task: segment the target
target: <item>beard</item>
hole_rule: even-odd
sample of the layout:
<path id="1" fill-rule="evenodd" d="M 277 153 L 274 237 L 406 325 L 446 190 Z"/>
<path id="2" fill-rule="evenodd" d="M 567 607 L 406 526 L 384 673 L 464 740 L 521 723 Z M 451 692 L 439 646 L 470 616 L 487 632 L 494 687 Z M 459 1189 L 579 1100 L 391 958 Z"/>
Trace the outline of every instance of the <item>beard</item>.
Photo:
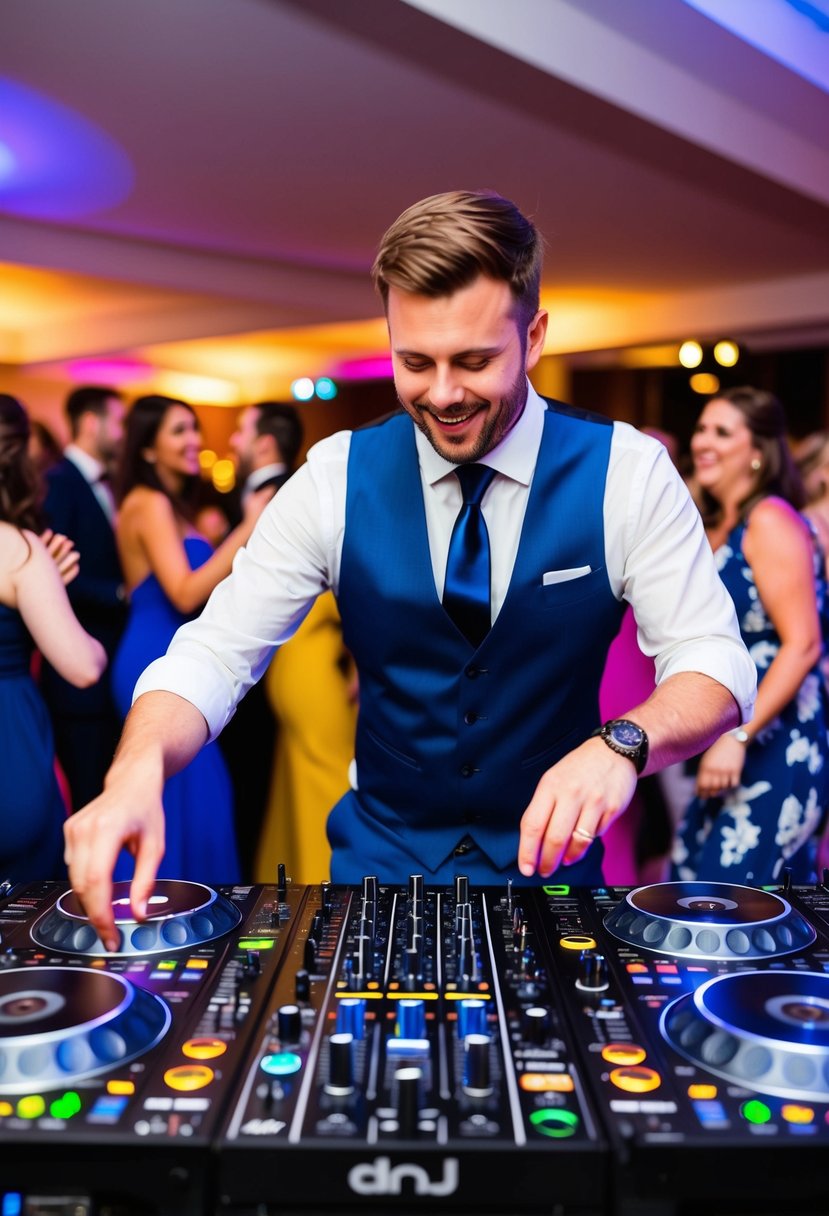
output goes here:
<path id="1" fill-rule="evenodd" d="M 398 394 L 399 403 L 413 419 L 414 423 L 441 457 L 455 464 L 474 463 L 496 447 L 503 439 L 523 412 L 527 397 L 527 386 L 526 373 L 522 367 L 508 393 L 500 399 L 495 410 L 491 400 L 480 398 L 472 398 L 447 410 L 437 410 L 426 396 L 407 404 Z M 464 441 L 462 437 L 453 447 L 452 435 L 436 434 L 426 419 L 425 415 L 462 416 L 478 409 L 487 409 L 488 415 L 470 447 L 463 447 Z"/>

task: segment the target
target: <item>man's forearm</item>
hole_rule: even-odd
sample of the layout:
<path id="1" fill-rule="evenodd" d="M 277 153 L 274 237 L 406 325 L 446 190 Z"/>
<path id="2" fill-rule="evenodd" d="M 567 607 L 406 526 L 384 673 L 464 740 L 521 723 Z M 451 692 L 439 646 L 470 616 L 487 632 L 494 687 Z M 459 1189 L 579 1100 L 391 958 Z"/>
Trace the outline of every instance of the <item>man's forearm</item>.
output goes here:
<path id="1" fill-rule="evenodd" d="M 674 675 L 665 680 L 643 704 L 629 711 L 630 715 L 648 734 L 650 746 L 646 773 L 654 772 L 702 752 L 724 732 L 740 724 L 740 710 L 728 689 L 709 677 L 695 672 L 687 672 Z"/>
<path id="2" fill-rule="evenodd" d="M 181 770 L 193 759 L 208 740 L 208 727 L 200 711 L 188 701 L 173 693 L 154 691 L 142 695 L 136 700 L 126 719 L 123 733 L 111 768 L 106 781 L 107 787 L 131 773 L 131 780 L 139 770 L 145 779 L 162 781 Z"/>

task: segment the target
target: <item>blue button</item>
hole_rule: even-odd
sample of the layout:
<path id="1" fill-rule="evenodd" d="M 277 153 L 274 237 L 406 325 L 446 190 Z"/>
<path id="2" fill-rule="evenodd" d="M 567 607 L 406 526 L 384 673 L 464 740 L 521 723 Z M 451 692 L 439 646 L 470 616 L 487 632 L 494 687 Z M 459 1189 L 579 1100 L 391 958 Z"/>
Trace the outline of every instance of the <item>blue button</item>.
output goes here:
<path id="1" fill-rule="evenodd" d="M 263 1058 L 260 1065 L 261 1069 L 271 1076 L 287 1076 L 298 1072 L 302 1066 L 302 1058 L 294 1052 L 281 1052 L 267 1055 Z"/>

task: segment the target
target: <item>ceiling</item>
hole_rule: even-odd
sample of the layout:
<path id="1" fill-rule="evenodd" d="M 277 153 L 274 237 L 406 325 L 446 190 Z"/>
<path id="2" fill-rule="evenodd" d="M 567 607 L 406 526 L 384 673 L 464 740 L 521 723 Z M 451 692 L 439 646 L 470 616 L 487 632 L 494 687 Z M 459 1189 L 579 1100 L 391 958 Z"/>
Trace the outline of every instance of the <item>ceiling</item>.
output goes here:
<path id="1" fill-rule="evenodd" d="M 829 85 L 819 68 L 829 63 L 829 4 L 824 0 L 751 0 L 755 29 L 736 33 L 708 16 L 725 0 L 339 0 L 3 0 L 0 43 L 0 389 L 21 375 L 42 381 L 110 380 L 140 392 L 151 386 L 199 401 L 229 404 L 285 392 L 298 374 L 363 375 L 369 358 L 383 372 L 385 331 L 367 275 L 380 234 L 402 209 L 422 196 L 453 188 L 495 188 L 533 216 L 547 239 L 543 302 L 552 310 L 548 353 L 568 354 L 725 335 L 757 344 L 809 344 L 829 341 Z M 770 42 L 775 58 L 744 38 Z"/>

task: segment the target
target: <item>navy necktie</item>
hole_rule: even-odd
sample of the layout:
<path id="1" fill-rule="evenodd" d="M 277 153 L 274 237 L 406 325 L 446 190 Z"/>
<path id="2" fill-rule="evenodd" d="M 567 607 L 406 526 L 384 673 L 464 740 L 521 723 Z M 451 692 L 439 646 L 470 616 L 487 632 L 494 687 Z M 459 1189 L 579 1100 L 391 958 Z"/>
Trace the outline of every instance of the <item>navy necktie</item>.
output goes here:
<path id="1" fill-rule="evenodd" d="M 463 504 L 454 525 L 449 548 L 444 586 L 443 605 L 457 626 L 476 647 L 483 641 L 491 626 L 490 589 L 490 554 L 488 533 L 480 505 L 485 492 L 495 475 L 494 469 L 478 464 L 460 465 L 455 471 L 462 489 Z"/>

